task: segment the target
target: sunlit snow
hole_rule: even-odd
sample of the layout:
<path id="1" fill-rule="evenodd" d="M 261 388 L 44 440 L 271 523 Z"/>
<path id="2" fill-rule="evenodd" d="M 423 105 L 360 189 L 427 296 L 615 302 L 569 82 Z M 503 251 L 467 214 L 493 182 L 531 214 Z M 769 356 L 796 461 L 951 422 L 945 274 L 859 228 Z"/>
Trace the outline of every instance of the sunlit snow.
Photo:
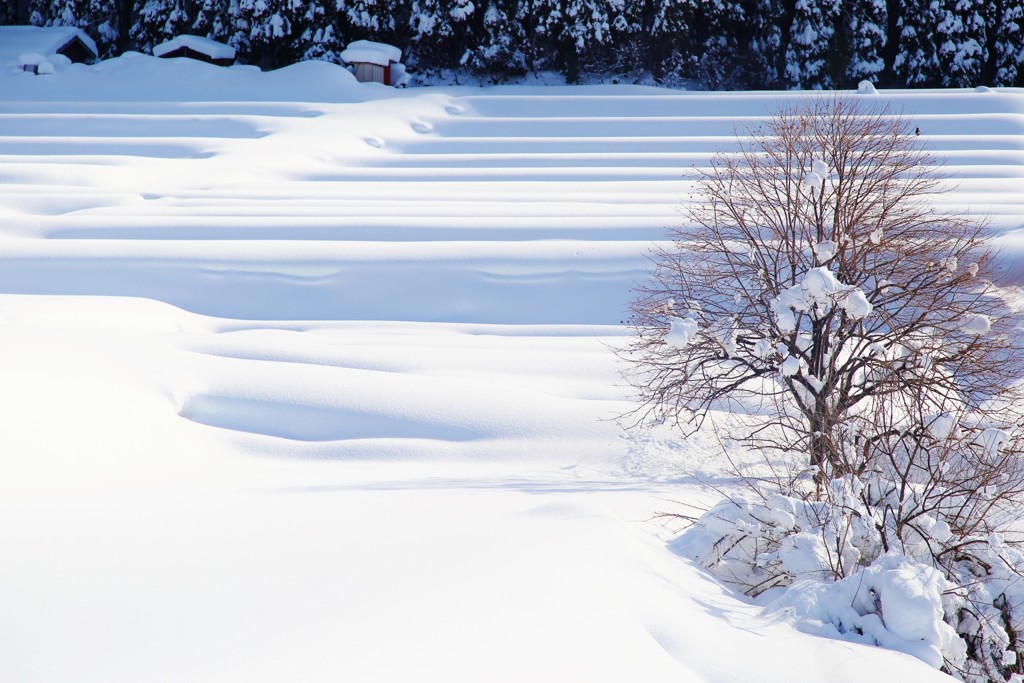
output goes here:
<path id="1" fill-rule="evenodd" d="M 680 529 L 654 515 L 710 505 L 730 486 L 719 443 L 710 436 L 629 432 L 614 419 L 632 408 L 616 357 L 633 288 L 647 276 L 649 247 L 680 219 L 676 207 L 716 151 L 736 149 L 733 133 L 806 93 L 695 93 L 634 86 L 395 88 L 359 83 L 337 66 L 311 62 L 272 72 L 129 55 L 90 67 L 55 63 L 55 74 L 34 75 L 0 64 L 0 345 L 5 363 L 0 399 L 3 434 L 0 521 L 1 680 L 22 682 L 253 681 L 737 681 L 944 680 L 941 674 L 909 654 L 812 635 L 794 611 L 753 603 L 727 589 L 668 546 Z M 1024 214 L 1024 92 L 878 91 L 873 100 L 928 121 L 929 141 L 958 183 L 943 209 L 991 213 L 1013 273 Z M 821 279 L 811 298 L 867 316 L 866 302 Z M 916 632 L 909 616 L 901 649 L 934 658 L 946 634 Z M 894 574 L 871 578 L 880 589 L 909 578 Z M 932 609 L 930 592 L 906 609 Z M 736 343 L 723 320 L 722 344 Z"/>

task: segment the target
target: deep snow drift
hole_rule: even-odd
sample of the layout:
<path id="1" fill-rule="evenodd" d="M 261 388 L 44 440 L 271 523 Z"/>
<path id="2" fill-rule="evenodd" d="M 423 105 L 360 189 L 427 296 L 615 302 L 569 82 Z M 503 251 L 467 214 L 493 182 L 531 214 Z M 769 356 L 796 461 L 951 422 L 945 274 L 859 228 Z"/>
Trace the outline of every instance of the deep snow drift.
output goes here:
<path id="1" fill-rule="evenodd" d="M 626 680 L 790 681 L 938 680 L 944 677 L 908 655 L 801 634 L 777 611 L 768 613 L 718 585 L 667 547 L 674 533 L 651 515 L 715 501 L 699 478 L 728 486 L 713 439 L 625 433 L 613 418 L 630 408 L 614 356 L 632 285 L 645 276 L 647 250 L 689 195 L 691 169 L 733 144 L 733 132 L 800 94 L 702 94 L 623 86 L 388 89 L 361 85 L 336 66 L 308 63 L 271 73 L 131 55 L 92 67 L 71 66 L 42 77 L 0 68 L 0 346 L 5 367 L 0 388 L 2 432 L 0 679 L 13 681 Z M 1024 217 L 1024 92 L 988 90 L 870 94 L 913 117 L 960 187 L 942 201 L 949 209 L 992 213 L 1012 255 Z"/>

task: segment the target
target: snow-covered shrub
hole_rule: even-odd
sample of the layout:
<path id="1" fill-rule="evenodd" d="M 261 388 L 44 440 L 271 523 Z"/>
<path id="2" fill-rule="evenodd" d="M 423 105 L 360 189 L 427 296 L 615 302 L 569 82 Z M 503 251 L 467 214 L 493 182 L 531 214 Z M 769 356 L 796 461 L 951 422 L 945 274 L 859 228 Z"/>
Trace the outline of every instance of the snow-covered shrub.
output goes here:
<path id="1" fill-rule="evenodd" d="M 771 602 L 765 601 L 769 610 L 788 610 L 799 629 L 810 633 L 884 647 L 909 654 L 936 668 L 946 667 L 954 671 L 963 667 L 967 653 L 966 643 L 946 620 L 946 614 L 956 614 L 961 604 L 954 585 L 935 569 L 898 554 L 886 554 L 854 575 L 829 583 L 805 580 L 792 585 Z"/>
<path id="2" fill-rule="evenodd" d="M 964 680 L 975 682 L 996 680 L 1024 683 L 1024 553 L 1020 552 L 1019 546 L 1008 545 L 1002 535 L 994 534 L 989 537 L 975 539 L 953 558 L 951 572 L 964 601 L 954 624 L 966 641 L 969 657 L 960 673 Z"/>
<path id="3" fill-rule="evenodd" d="M 842 501 L 845 505 L 834 505 L 831 500 L 809 501 L 776 493 L 724 499 L 703 515 L 674 545 L 677 551 L 695 561 L 721 580 L 752 596 L 802 580 L 831 581 L 851 574 L 857 566 L 866 566 L 884 551 L 868 511 L 849 487 L 859 485 L 857 480 L 845 479 L 831 482 L 832 497 Z"/>
<path id="4" fill-rule="evenodd" d="M 757 599 L 767 610 L 787 612 L 799 630 L 902 651 L 971 683 L 1012 680 L 1021 674 L 1020 660 L 1024 653 L 1024 555 L 997 535 L 958 537 L 945 520 L 921 515 L 911 536 L 904 541 L 897 537 L 886 500 L 870 502 L 872 493 L 858 480 L 850 476 L 830 483 L 826 496 L 813 501 L 772 493 L 721 500 L 672 543 L 676 552 L 697 562 L 718 579 Z"/>

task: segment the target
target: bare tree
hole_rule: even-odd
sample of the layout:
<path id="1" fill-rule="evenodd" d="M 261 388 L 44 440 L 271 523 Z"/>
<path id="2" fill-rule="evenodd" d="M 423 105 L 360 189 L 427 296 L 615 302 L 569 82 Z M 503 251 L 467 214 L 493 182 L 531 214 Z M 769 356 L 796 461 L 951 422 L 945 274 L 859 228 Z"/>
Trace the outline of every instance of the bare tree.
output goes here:
<path id="1" fill-rule="evenodd" d="M 673 232 L 671 243 L 655 252 L 652 283 L 641 290 L 633 308 L 634 341 L 626 354 L 641 403 L 637 421 L 666 420 L 690 432 L 712 424 L 716 410 L 746 413 L 748 418 L 725 421 L 725 435 L 765 454 L 782 454 L 798 464 L 782 476 L 784 492 L 827 501 L 837 479 L 856 480 L 855 491 L 885 549 L 906 552 L 924 538 L 929 562 L 952 578 L 966 561 L 975 572 L 985 563 L 972 549 L 1021 520 L 1024 468 L 1020 381 L 1024 372 L 1019 319 L 994 280 L 995 268 L 983 221 L 936 211 L 933 200 L 944 188 L 934 160 L 920 148 L 907 118 L 863 105 L 863 97 L 822 96 L 783 112 L 739 140 L 739 151 L 716 156 L 685 211 L 688 223 Z M 979 646 L 971 655 L 976 664 L 1001 676 L 1023 671 L 1020 659 L 1009 667 Z M 838 558 L 834 565 L 837 576 L 856 572 Z M 1018 642 L 1012 625 L 1007 638 Z"/>

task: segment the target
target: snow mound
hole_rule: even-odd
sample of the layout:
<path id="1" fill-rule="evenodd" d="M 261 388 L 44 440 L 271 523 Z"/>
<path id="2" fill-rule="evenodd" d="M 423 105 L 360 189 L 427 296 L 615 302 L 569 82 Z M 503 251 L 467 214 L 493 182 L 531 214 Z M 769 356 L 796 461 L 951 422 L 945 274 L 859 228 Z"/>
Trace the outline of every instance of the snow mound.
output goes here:
<path id="1" fill-rule="evenodd" d="M 865 80 L 858 82 L 858 94 L 865 95 L 876 95 L 877 91 L 875 87 L 872 82 Z"/>
<path id="2" fill-rule="evenodd" d="M 190 59 L 169 60 L 134 52 L 127 52 L 119 57 L 88 66 L 80 64 L 58 69 L 53 79 L 7 78 L 0 85 L 7 101 L 60 101 L 70 99 L 81 102 L 263 102 L 336 103 L 362 101 L 367 95 L 349 71 L 341 66 L 320 61 L 302 62 L 273 71 L 261 72 L 257 67 L 242 65 L 222 67 Z M 47 58 L 53 64 L 59 56 Z"/>
<path id="3" fill-rule="evenodd" d="M 943 598 L 953 587 L 940 572 L 899 554 L 886 554 L 853 576 L 834 582 L 800 581 L 786 589 L 766 606 L 769 611 L 781 610 L 789 614 L 797 628 L 808 633 L 879 646 L 909 654 L 936 668 L 941 668 L 945 662 L 963 662 L 966 656 L 966 645 L 953 628 L 945 622 Z"/>

